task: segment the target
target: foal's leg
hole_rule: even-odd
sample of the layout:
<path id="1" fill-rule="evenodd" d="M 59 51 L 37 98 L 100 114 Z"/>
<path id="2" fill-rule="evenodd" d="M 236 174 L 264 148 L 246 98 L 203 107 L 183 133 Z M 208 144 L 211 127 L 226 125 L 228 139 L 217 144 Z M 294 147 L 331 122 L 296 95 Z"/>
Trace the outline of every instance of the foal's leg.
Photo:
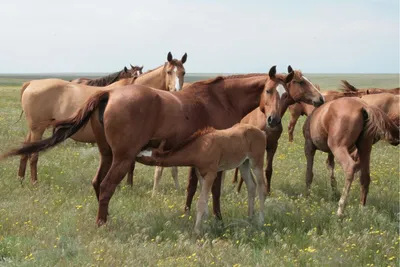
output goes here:
<path id="1" fill-rule="evenodd" d="M 243 164 L 239 166 L 240 173 L 243 180 L 246 184 L 247 189 L 248 193 L 248 215 L 249 217 L 253 217 L 254 213 L 255 197 L 256 193 L 256 186 L 257 186 L 251 173 L 250 167 L 249 160 L 246 160 Z"/>
<path id="2" fill-rule="evenodd" d="M 290 112 L 291 119 L 290 120 L 288 127 L 289 142 L 293 142 L 293 135 L 296 124 L 300 116 L 297 112 Z"/>
<path id="3" fill-rule="evenodd" d="M 238 180 L 238 174 L 239 168 L 236 168 L 234 174 L 234 176 L 232 180 L 232 183 L 236 183 Z"/>
<path id="4" fill-rule="evenodd" d="M 266 180 L 266 186 L 267 194 L 269 195 L 271 191 L 271 182 L 273 170 L 273 159 L 276 152 L 278 146 L 278 142 L 276 141 L 277 142 L 272 142 L 268 143 L 266 151 L 267 164 L 265 172 Z"/>
<path id="5" fill-rule="evenodd" d="M 356 163 L 354 161 L 351 157 L 347 149 L 347 147 L 339 147 L 332 149 L 332 147 L 330 146 L 333 153 L 336 159 L 338 160 L 342 167 L 344 171 L 346 176 L 345 185 L 343 189 L 342 195 L 339 201 L 339 207 L 337 213 L 338 216 L 342 216 L 343 214 L 347 199 L 353 179 L 354 179 L 354 175 L 356 167 Z"/>
<path id="6" fill-rule="evenodd" d="M 31 178 L 31 182 L 33 185 L 37 183 L 37 173 L 38 153 L 32 153 L 30 156 L 30 160 Z M 30 141 L 33 142 L 40 141 L 46 128 L 37 128 L 31 131 L 31 137 Z"/>
<path id="7" fill-rule="evenodd" d="M 178 172 L 178 167 L 175 166 L 170 168 L 172 177 L 173 177 L 174 182 L 176 190 L 179 190 L 180 186 L 179 187 Z"/>
<path id="8" fill-rule="evenodd" d="M 155 195 L 158 190 L 159 183 L 162 177 L 162 172 L 163 174 L 164 167 L 158 166 L 155 167 L 154 178 L 154 183 L 153 187 L 152 196 L 156 196 Z"/>
<path id="9" fill-rule="evenodd" d="M 200 233 L 201 222 L 206 209 L 208 209 L 208 199 L 209 193 L 213 183 L 216 176 L 216 173 L 207 173 L 204 178 L 204 181 L 202 177 L 199 178 L 203 180 L 203 184 L 200 195 L 197 205 L 197 215 L 196 219 L 195 228 L 194 229 L 197 234 L 201 234 Z"/>
<path id="10" fill-rule="evenodd" d="M 128 185 L 133 186 L 133 176 L 135 168 L 135 165 L 136 161 L 132 161 L 134 162 L 132 163 L 130 169 L 128 173 L 127 182 Z"/>
<path id="11" fill-rule="evenodd" d="M 304 149 L 307 162 L 306 179 L 306 195 L 308 195 L 310 194 L 310 190 L 313 179 L 313 166 L 316 149 L 314 145 L 311 140 L 306 138 L 305 145 Z"/>
<path id="12" fill-rule="evenodd" d="M 361 191 L 360 204 L 364 206 L 365 206 L 369 189 L 370 179 L 370 156 L 372 148 L 373 140 L 367 140 L 363 139 L 361 143 L 357 145 L 359 152 L 360 162 L 360 169 L 361 173 L 360 178 Z"/>
<path id="13" fill-rule="evenodd" d="M 194 167 L 190 167 L 190 170 L 188 175 L 188 179 L 187 194 L 185 208 L 184 207 L 185 214 L 189 215 L 190 210 L 192 201 L 197 188 L 198 178 L 196 174 L 196 171 Z"/>
<path id="14" fill-rule="evenodd" d="M 24 179 L 26 171 L 27 162 L 29 157 L 29 155 L 22 155 L 20 159 L 20 164 L 19 168 L 18 175 L 21 181 L 21 184 Z M 29 129 L 29 132 L 25 140 L 25 143 L 29 143 L 31 138 L 31 133 Z"/>
<path id="15" fill-rule="evenodd" d="M 264 174 L 263 171 L 263 165 L 261 161 L 260 163 L 253 167 L 253 171 L 255 176 L 256 176 L 257 182 L 258 193 L 260 209 L 260 223 L 264 223 L 264 207 L 265 197 L 267 194 L 267 192 Z"/>

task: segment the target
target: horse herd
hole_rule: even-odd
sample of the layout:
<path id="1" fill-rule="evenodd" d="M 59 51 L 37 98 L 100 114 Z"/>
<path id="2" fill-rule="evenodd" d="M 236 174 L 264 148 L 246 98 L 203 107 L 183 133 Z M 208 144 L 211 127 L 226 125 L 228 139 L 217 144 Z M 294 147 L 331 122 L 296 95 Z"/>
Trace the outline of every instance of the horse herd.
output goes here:
<path id="1" fill-rule="evenodd" d="M 199 233 L 202 219 L 208 211 L 207 204 L 209 193 L 212 192 L 214 215 L 221 220 L 220 197 L 223 171 L 236 168 L 234 183 L 240 170 L 241 178 L 238 188 L 245 182 L 248 192 L 248 215 L 254 216 L 255 196 L 258 195 L 260 202 L 260 221 L 264 218 L 264 199 L 271 192 L 272 163 L 282 131 L 281 118 L 288 108 L 291 116 L 289 127 L 289 141 L 293 141 L 293 130 L 299 116 L 304 114 L 308 116 L 303 128 L 307 161 L 306 186 L 309 193 L 313 177 L 313 162 L 316 149 L 328 153 L 327 165 L 330 170 L 332 189 L 337 192 L 334 174 L 334 158 L 338 161 L 344 170 L 346 179 L 337 214 L 342 216 L 355 172 L 360 171 L 361 193 L 361 204 L 365 206 L 370 180 L 370 156 L 373 143 L 383 139 L 394 145 L 399 145 L 399 88 L 389 90 L 373 88 L 359 90 L 344 80 L 342 90 L 323 92 L 299 71 L 288 67 L 288 74 L 276 72 L 276 66 L 271 67 L 268 73 L 222 76 L 192 83 L 184 83 L 186 52 L 179 61 L 168 52 L 167 61 L 159 67 L 142 73 L 143 67 L 133 66 L 105 77 L 93 80 L 82 78 L 71 81 L 56 79 L 43 79 L 26 82 L 21 89 L 21 102 L 29 130 L 23 146 L 3 154 L 0 159 L 17 155 L 21 156 L 18 176 L 23 180 L 28 160 L 31 168 L 31 183 L 37 183 L 37 171 L 38 153 L 52 147 L 69 138 L 81 142 L 96 143 L 100 153 L 100 165 L 92 181 L 99 204 L 96 222 L 99 227 L 107 222 L 109 201 L 118 185 L 128 173 L 128 183 L 132 184 L 135 162 L 156 166 L 153 193 L 157 191 L 158 184 L 164 167 L 170 167 L 177 188 L 177 166 L 190 166 L 185 212 L 189 212 L 198 181 L 202 184 L 198 204 L 195 231 Z M 53 136 L 42 140 L 43 133 L 48 127 L 53 128 Z M 266 168 L 264 173 L 264 156 L 266 150 Z"/>

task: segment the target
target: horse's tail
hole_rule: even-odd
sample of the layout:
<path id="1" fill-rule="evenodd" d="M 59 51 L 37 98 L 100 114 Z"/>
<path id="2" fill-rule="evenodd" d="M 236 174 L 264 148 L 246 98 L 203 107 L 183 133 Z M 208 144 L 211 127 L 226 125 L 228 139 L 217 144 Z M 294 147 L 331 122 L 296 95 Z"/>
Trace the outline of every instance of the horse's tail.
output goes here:
<path id="1" fill-rule="evenodd" d="M 10 156 L 23 155 L 40 152 L 48 149 L 55 146 L 73 135 L 79 130 L 87 124 L 91 116 L 96 109 L 101 105 L 104 113 L 104 109 L 108 101 L 109 95 L 109 91 L 103 91 L 96 94 L 89 98 L 83 107 L 72 117 L 68 119 L 54 122 L 51 125 L 55 127 L 52 136 L 46 139 L 39 141 L 31 143 L 25 144 L 20 148 L 12 150 L 0 156 L 0 160 L 1 160 Z M 100 120 L 102 123 L 102 114 L 100 114 Z"/>
<path id="2" fill-rule="evenodd" d="M 396 125 L 382 110 L 374 106 L 370 105 L 362 108 L 362 112 L 364 120 L 364 124 L 363 135 L 369 136 L 374 138 L 374 140 L 378 140 L 383 139 L 387 141 L 391 144 L 397 146 L 399 143 L 399 133 L 400 135 L 399 129 Z"/>
<path id="3" fill-rule="evenodd" d="M 29 82 L 25 82 L 22 86 L 20 94 L 20 102 L 22 99 L 22 97 L 25 90 L 30 84 L 30 80 Z M 18 120 L 14 123 L 18 123 L 21 119 L 24 111 L 22 110 Z"/>

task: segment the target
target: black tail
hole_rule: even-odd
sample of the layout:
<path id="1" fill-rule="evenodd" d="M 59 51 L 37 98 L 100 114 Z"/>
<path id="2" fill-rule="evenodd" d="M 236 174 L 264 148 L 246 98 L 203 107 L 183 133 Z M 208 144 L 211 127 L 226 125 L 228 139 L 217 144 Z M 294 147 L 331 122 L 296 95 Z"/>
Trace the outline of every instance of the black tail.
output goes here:
<path id="1" fill-rule="evenodd" d="M 55 146 L 73 135 L 77 132 L 89 122 L 91 116 L 96 109 L 101 105 L 103 110 L 103 112 L 109 97 L 109 91 L 102 91 L 89 98 L 85 105 L 71 118 L 61 121 L 56 121 L 52 124 L 55 128 L 52 136 L 46 139 L 39 141 L 23 145 L 21 148 L 12 150 L 5 154 L 0 156 L 0 160 L 11 156 L 35 153 L 46 150 L 50 148 Z"/>

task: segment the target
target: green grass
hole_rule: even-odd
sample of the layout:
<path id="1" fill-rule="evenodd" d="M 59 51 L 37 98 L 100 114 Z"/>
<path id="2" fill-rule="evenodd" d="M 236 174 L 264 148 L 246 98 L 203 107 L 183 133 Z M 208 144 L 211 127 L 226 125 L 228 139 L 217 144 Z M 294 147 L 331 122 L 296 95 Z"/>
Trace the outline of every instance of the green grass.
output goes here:
<path id="1" fill-rule="evenodd" d="M 190 217 L 184 217 L 182 211 L 185 199 L 185 189 L 176 192 L 168 169 L 165 173 L 157 197 L 151 198 L 154 168 L 137 164 L 133 189 L 123 181 L 110 202 L 109 222 L 105 227 L 97 228 L 95 222 L 97 203 L 91 182 L 98 164 L 98 153 L 95 146 L 77 143 L 70 140 L 47 152 L 41 154 L 39 161 L 39 184 L 34 187 L 30 185 L 28 175 L 22 186 L 17 179 L 18 158 L 12 158 L 0 163 L 0 266 L 11 266 L 224 266 L 399 266 L 399 150 L 382 142 L 377 143 L 373 149 L 371 167 L 372 180 L 366 208 L 359 207 L 359 179 L 354 181 L 346 210 L 347 216 L 341 220 L 336 216 L 337 202 L 332 199 L 328 174 L 325 164 L 326 154 L 317 151 L 314 170 L 314 181 L 310 198 L 305 198 L 305 161 L 301 128 L 304 117 L 298 123 L 293 144 L 288 143 L 287 129 L 288 115 L 283 118 L 284 130 L 275 159 L 272 183 L 272 196 L 266 200 L 265 225 L 258 225 L 246 218 L 247 204 L 246 189 L 238 195 L 231 184 L 232 170 L 226 174 L 221 202 L 224 221 L 222 226 L 211 218 L 204 223 L 204 237 L 198 238 L 193 234 L 195 203 Z M 2 86 L 0 90 L 0 153 L 18 145 L 24 140 L 26 128 L 24 120 L 14 124 L 20 115 L 19 87 Z M 311 80 L 320 84 L 322 88 L 336 87 L 342 78 L 347 78 L 356 85 L 396 87 L 397 76 L 375 76 L 372 82 L 365 81 L 370 76 L 327 76 L 309 75 Z M 180 185 L 185 188 L 188 168 L 179 168 Z M 339 188 L 343 186 L 343 172 L 338 165 L 336 171 Z"/>

